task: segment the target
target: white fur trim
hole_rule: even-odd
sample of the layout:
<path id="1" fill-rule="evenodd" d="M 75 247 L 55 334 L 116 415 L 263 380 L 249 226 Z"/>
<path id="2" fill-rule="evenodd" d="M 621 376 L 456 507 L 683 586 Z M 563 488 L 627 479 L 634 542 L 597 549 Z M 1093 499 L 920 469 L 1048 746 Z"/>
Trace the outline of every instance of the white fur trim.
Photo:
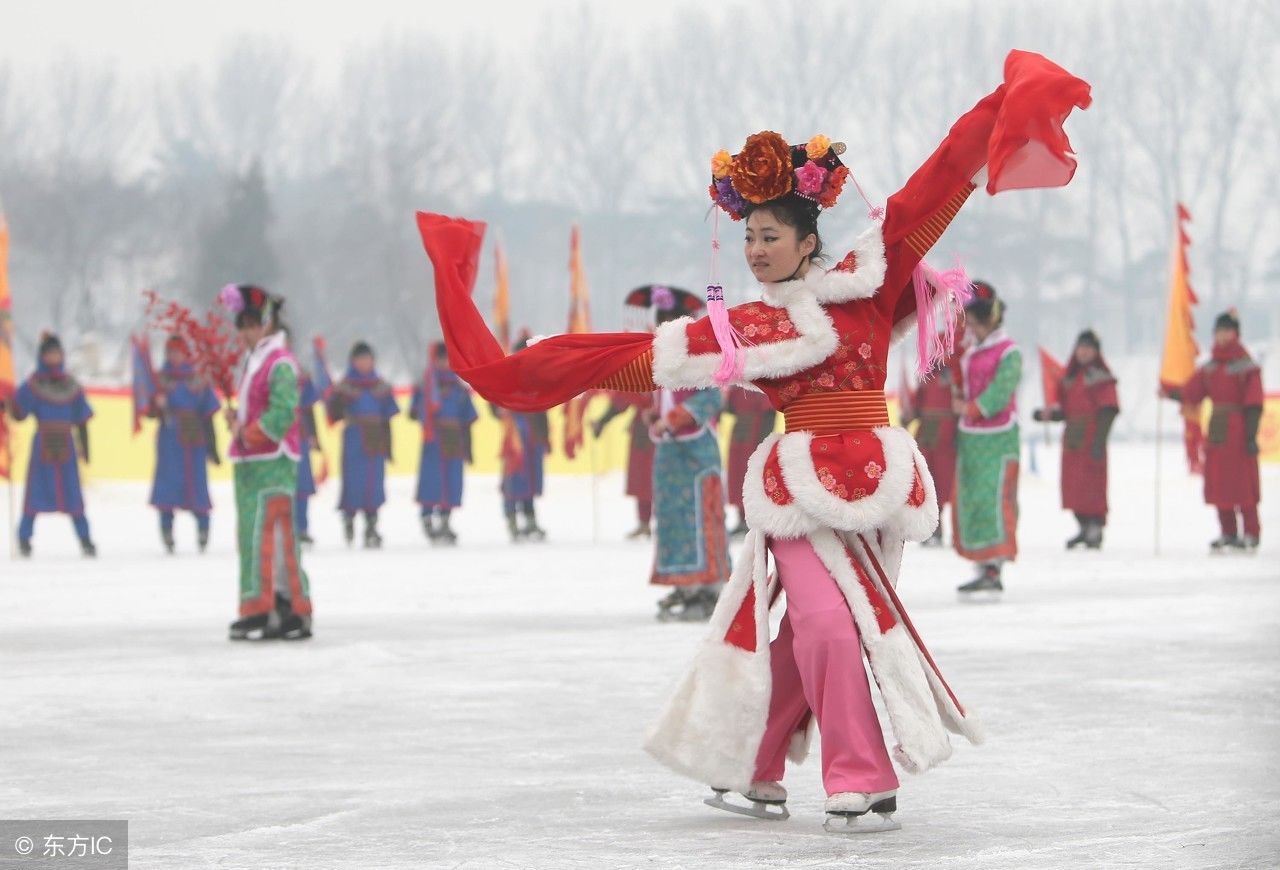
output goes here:
<path id="1" fill-rule="evenodd" d="M 878 222 L 863 232 L 855 241 L 852 251 L 857 255 L 857 267 L 851 272 L 811 268 L 802 279 L 760 285 L 762 302 L 775 308 L 788 307 L 797 296 L 809 296 L 824 304 L 836 304 L 873 297 L 883 283 L 887 267 L 881 226 Z"/>
<path id="2" fill-rule="evenodd" d="M 901 623 L 881 635 L 875 614 L 861 586 L 844 542 L 834 531 L 823 529 L 809 537 L 814 550 L 835 580 L 851 609 L 865 648 L 872 672 L 879 687 L 897 743 L 892 750 L 893 757 L 907 772 L 920 773 L 950 758 L 952 748 L 930 685 L 922 667 L 918 651 L 909 633 Z"/>
<path id="3" fill-rule="evenodd" d="M 916 508 L 905 502 L 896 515 L 891 531 L 897 537 L 916 542 L 920 542 L 929 538 L 937 528 L 939 521 L 939 510 L 937 501 L 936 486 L 926 461 L 916 445 L 914 439 L 909 439 L 913 465 L 921 480 L 925 496 L 921 505 Z M 887 573 L 889 568 L 884 566 Z"/>
<path id="4" fill-rule="evenodd" d="M 854 501 L 848 501 L 828 491 L 818 478 L 810 450 L 813 433 L 803 432 L 770 435 L 755 450 L 749 460 L 743 487 L 744 508 L 748 525 L 773 537 L 794 538 L 805 536 L 825 527 L 845 531 L 866 532 L 878 530 L 913 541 L 923 541 L 933 533 L 938 521 L 936 487 L 925 462 L 909 433 L 899 427 L 880 427 L 870 431 L 880 440 L 885 457 L 885 472 L 873 494 Z M 780 505 L 773 501 L 764 490 L 764 468 L 770 452 L 776 443 L 784 483 L 793 498 L 790 504 Z M 920 474 L 925 492 L 925 501 L 917 508 L 907 502 L 917 470 Z"/>
<path id="5" fill-rule="evenodd" d="M 806 727 L 802 730 L 798 730 L 792 735 L 789 745 L 787 755 L 788 760 L 796 764 L 801 764 L 806 760 L 810 752 L 814 733 L 816 732 L 816 717 L 810 714 Z"/>
<path id="6" fill-rule="evenodd" d="M 782 506 L 773 501 L 764 490 L 764 468 L 772 447 L 788 435 L 776 433 L 766 437 L 749 458 L 746 474 L 743 484 L 743 498 L 745 518 L 749 527 L 772 537 L 789 538 L 802 537 L 818 529 L 821 524 L 817 519 L 809 515 L 797 500 Z M 783 481 L 790 489 L 790 481 L 784 468 Z"/>
<path id="7" fill-rule="evenodd" d="M 701 644 L 693 662 L 657 720 L 647 732 L 644 747 L 653 757 L 677 772 L 708 784 L 745 793 L 753 779 L 755 760 L 765 730 L 772 686 L 769 659 L 769 632 L 765 537 L 757 530 L 750 531 L 730 581 L 725 585 L 709 624 L 709 634 Z M 724 638 L 749 589 L 755 587 L 756 652 L 751 652 L 726 643 Z"/>
<path id="8" fill-rule="evenodd" d="M 917 652 L 920 666 L 929 685 L 941 721 L 948 731 L 964 736 L 972 745 L 981 745 L 985 740 L 985 728 L 972 710 L 962 713 L 953 700 L 941 677 L 929 662 L 924 653 L 912 643 Z M 877 549 L 873 539 L 846 535 L 847 543 L 874 582 L 879 586 L 879 577 L 865 555 L 867 549 Z M 899 546 L 896 560 L 887 559 L 883 547 L 873 554 L 884 570 L 889 581 L 896 587 L 896 580 L 901 558 L 901 547 Z M 902 623 L 902 615 L 894 606 L 892 600 L 886 596 L 886 603 L 894 612 L 896 618 Z"/>
<path id="9" fill-rule="evenodd" d="M 710 633 L 661 715 L 646 735 L 645 749 L 658 760 L 679 773 L 708 784 L 745 792 L 751 784 L 758 750 L 765 731 L 771 690 L 765 534 L 753 527 L 710 623 Z M 858 536 L 822 529 L 806 537 L 848 602 L 897 741 L 891 754 L 906 771 L 920 773 L 947 759 L 952 753 L 948 730 L 963 734 L 974 744 L 982 741 L 981 727 L 973 715 L 961 715 L 898 615 L 899 623 L 883 634 L 849 556 L 857 559 L 891 608 L 891 604 Z M 756 652 L 752 653 L 725 643 L 723 639 L 749 588 L 755 589 Z M 807 729 L 792 734 L 788 755 L 797 764 L 807 755 L 814 727 L 812 718 Z M 901 550 L 901 541 L 882 534 L 880 546 Z M 883 551 L 875 554 L 882 567 L 891 562 Z M 896 572 L 884 567 L 890 583 L 896 583 Z"/>
<path id="10" fill-rule="evenodd" d="M 786 377 L 816 365 L 831 356 L 837 349 L 839 338 L 832 321 L 812 295 L 797 295 L 785 308 L 797 333 L 795 338 L 750 345 L 744 348 L 744 373 L 738 384 L 756 380 Z M 721 364 L 721 352 L 689 353 L 687 327 L 695 321 L 686 317 L 658 325 L 653 342 L 653 375 L 657 385 L 673 389 L 689 388 L 697 389 L 718 386 L 713 376 Z"/>

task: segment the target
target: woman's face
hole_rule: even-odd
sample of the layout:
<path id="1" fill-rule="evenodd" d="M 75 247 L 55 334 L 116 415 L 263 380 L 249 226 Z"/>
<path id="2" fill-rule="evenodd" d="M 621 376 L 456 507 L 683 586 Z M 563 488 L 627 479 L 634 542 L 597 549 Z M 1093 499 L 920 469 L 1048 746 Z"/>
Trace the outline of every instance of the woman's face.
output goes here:
<path id="1" fill-rule="evenodd" d="M 965 326 L 966 331 L 972 334 L 975 344 L 980 343 L 986 339 L 994 330 L 995 326 L 990 323 L 981 321 L 974 317 L 966 319 Z"/>
<path id="2" fill-rule="evenodd" d="M 787 280 L 801 271 L 801 267 L 808 262 L 816 246 L 816 238 L 811 234 L 800 240 L 795 228 L 784 224 L 770 210 L 761 208 L 754 211 L 747 220 L 744 251 L 746 261 L 756 279 L 762 283 L 773 283 Z"/>
<path id="3" fill-rule="evenodd" d="M 359 374 L 364 375 L 369 375 L 374 371 L 375 365 L 375 358 L 369 354 L 360 354 L 352 358 L 352 365 Z"/>
<path id="4" fill-rule="evenodd" d="M 242 345 L 248 351 L 253 351 L 262 340 L 266 334 L 266 328 L 263 324 L 244 321 L 237 329 Z"/>
<path id="5" fill-rule="evenodd" d="M 1081 344 L 1076 346 L 1074 355 L 1076 363 L 1082 366 L 1087 366 L 1095 362 L 1098 357 L 1098 352 L 1092 345 L 1086 344 Z"/>

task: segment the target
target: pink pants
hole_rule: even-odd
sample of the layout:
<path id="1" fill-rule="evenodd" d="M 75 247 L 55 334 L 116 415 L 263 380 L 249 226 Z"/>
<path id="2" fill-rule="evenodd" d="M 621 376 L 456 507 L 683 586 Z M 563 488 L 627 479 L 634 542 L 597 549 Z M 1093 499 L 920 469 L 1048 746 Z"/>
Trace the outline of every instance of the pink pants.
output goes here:
<path id="1" fill-rule="evenodd" d="M 811 713 L 816 716 L 821 738 L 823 783 L 828 795 L 844 792 L 879 792 L 897 789 L 898 781 L 887 751 L 872 700 L 859 634 L 849 608 L 833 578 L 806 539 L 770 539 L 769 544 L 786 597 L 786 613 L 777 638 L 770 645 L 772 692 L 766 730 L 756 759 L 756 781 L 781 781 L 790 740 Z"/>

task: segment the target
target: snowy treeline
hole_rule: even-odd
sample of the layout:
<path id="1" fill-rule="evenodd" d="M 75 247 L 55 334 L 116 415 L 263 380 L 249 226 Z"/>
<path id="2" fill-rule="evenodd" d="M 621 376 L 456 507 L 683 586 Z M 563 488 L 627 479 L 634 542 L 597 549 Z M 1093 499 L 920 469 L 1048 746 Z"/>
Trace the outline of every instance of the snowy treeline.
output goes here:
<path id="1" fill-rule="evenodd" d="M 1069 124 L 1082 169 L 1067 192 L 1013 194 L 971 204 L 934 257 L 943 266 L 956 254 L 1011 298 L 1010 327 L 1029 349 L 1042 342 L 1062 352 L 1081 325 L 1098 327 L 1112 357 L 1154 354 L 1162 332 L 1174 201 L 1181 198 L 1193 213 L 1192 279 L 1201 297 L 1201 338 L 1215 310 L 1236 304 L 1246 319 L 1246 340 L 1280 336 L 1280 213 L 1280 11 L 1267 0 L 1008 2 L 826 3 L 740 0 L 712 8 L 695 4 L 636 33 L 611 25 L 594 4 L 557 14 L 519 44 L 398 32 L 351 50 L 339 68 L 321 67 L 288 42 L 249 35 L 225 47 L 215 62 L 140 76 L 66 56 L 36 70 L 0 65 L 0 196 L 10 220 L 19 363 L 25 367 L 41 327 L 101 348 L 99 377 L 123 365 L 123 336 L 138 323 L 140 288 L 207 300 L 225 280 L 258 280 L 289 295 L 292 321 L 302 333 L 325 332 L 337 356 L 358 336 L 380 345 L 389 374 L 406 379 L 423 363 L 422 343 L 436 331 L 428 267 L 411 216 L 420 208 L 485 218 L 509 248 L 516 324 L 547 333 L 565 328 L 569 225 L 580 222 L 597 329 L 621 327 L 620 297 L 633 284 L 659 280 L 701 288 L 708 266 L 708 160 L 718 148 L 736 149 L 750 132 L 769 127 L 798 142 L 820 131 L 849 144 L 846 160 L 873 200 L 889 195 L 931 150 L 952 120 L 999 82 L 1003 56 L 1011 46 L 1041 51 L 1092 82 L 1096 104 Z M 836 252 L 866 222 L 853 188 L 825 223 L 828 247 Z M 734 254 L 739 228 L 722 219 L 724 284 L 746 291 L 749 275 Z M 487 261 L 476 293 L 488 305 L 492 271 Z"/>

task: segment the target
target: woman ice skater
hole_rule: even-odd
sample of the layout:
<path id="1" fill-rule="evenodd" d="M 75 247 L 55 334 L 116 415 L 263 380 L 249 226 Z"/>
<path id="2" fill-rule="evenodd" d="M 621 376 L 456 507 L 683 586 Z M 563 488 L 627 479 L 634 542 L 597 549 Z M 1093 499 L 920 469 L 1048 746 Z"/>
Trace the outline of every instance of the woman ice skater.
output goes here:
<path id="1" fill-rule="evenodd" d="M 933 481 L 908 432 L 889 425 L 883 389 L 890 343 L 920 320 L 920 355 L 930 362 L 942 353 L 932 320 L 939 304 L 955 305 L 967 295 L 959 275 L 934 273 L 921 263 L 925 255 L 979 183 L 993 194 L 1007 189 L 1063 186 L 1071 179 L 1076 165 L 1061 125 L 1073 107 L 1089 105 L 1089 86 L 1039 55 L 1013 51 L 1005 63 L 1005 82 L 957 121 L 943 142 L 833 269 L 822 268 L 818 215 L 835 204 L 849 175 L 841 159 L 844 148 L 821 135 L 795 146 L 770 131 L 754 134 L 736 156 L 722 151 L 713 157 L 711 198 L 730 218 L 745 220 L 745 260 L 761 286 L 759 301 L 724 310 L 722 291 L 712 284 L 708 316 L 665 323 L 655 333 L 553 336 L 506 358 L 470 299 L 484 226 L 463 220 L 420 213 L 419 228 L 435 269 L 438 311 L 456 372 L 486 398 L 519 410 L 549 408 L 591 387 L 638 391 L 753 384 L 784 414 L 786 432 L 767 437 L 751 459 L 743 495 L 750 531 L 692 665 L 646 738 L 646 748 L 665 765 L 714 787 L 713 805 L 774 818 L 786 817 L 782 780 L 786 759 L 803 759 L 812 725 L 822 730 L 822 766 L 829 831 L 892 830 L 898 783 L 891 759 L 910 772 L 923 772 L 951 755 L 948 730 L 979 742 L 979 726 L 947 685 L 895 595 L 904 540 L 924 541 L 937 526 Z M 882 695 L 895 740 L 888 749 L 876 716 L 863 660 L 864 652 Z M 786 613 L 777 639 L 770 643 L 769 609 L 778 591 L 786 591 Z M 723 799 L 728 791 L 741 792 L 753 806 L 737 806 Z"/>

